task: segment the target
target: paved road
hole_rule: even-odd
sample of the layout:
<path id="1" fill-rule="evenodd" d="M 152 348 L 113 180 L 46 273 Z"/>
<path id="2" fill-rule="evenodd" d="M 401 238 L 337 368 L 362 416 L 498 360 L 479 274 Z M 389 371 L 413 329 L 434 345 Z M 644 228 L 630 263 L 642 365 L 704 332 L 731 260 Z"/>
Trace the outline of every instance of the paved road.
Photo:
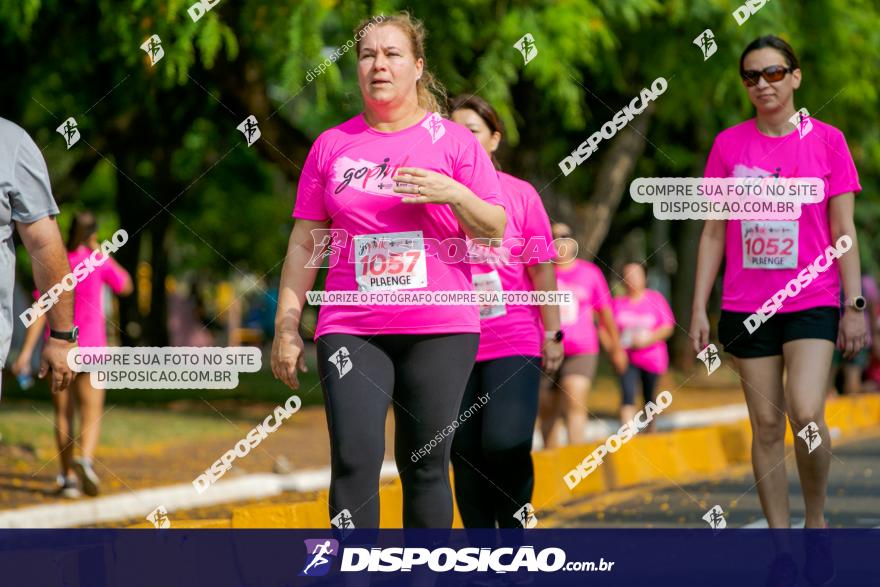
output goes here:
<path id="1" fill-rule="evenodd" d="M 579 527 L 708 527 L 702 516 L 717 503 L 723 510 L 729 527 L 766 527 L 750 467 L 739 467 L 729 479 L 631 492 L 629 498 L 603 508 L 592 507 L 586 502 L 562 508 L 554 518 L 555 525 L 572 528 Z M 834 449 L 826 513 L 832 527 L 880 527 L 880 434 L 869 438 L 843 444 Z M 790 455 L 786 461 L 793 521 L 794 526 L 803 526 L 804 512 L 792 447 L 786 447 Z"/>

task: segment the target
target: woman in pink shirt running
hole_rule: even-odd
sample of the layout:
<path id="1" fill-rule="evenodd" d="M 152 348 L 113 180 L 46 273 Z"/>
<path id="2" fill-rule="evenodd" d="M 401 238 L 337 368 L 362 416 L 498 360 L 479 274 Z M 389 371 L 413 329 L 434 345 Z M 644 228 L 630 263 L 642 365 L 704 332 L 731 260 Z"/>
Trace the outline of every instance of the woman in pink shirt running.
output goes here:
<path id="1" fill-rule="evenodd" d="M 620 345 L 618 332 L 611 310 L 611 294 L 604 276 L 595 264 L 576 258 L 577 246 L 560 246 L 556 263 L 557 286 L 560 292 L 569 291 L 573 293 L 573 303 L 560 306 L 561 323 L 564 334 L 564 359 L 560 368 L 552 378 L 545 379 L 540 399 L 540 424 L 545 447 L 557 447 L 560 424 L 567 428 L 569 445 L 584 443 L 584 431 L 587 421 L 587 398 L 597 369 L 600 341 L 595 323 L 596 317 L 606 333 L 612 361 L 616 370 L 621 374 L 626 367 L 626 354 Z M 554 240 L 574 243 L 571 228 L 562 222 L 552 226 Z"/>
<path id="2" fill-rule="evenodd" d="M 80 497 L 80 488 L 89 496 L 98 495 L 101 483 L 91 464 L 99 441 L 101 420 L 106 390 L 92 387 L 88 373 L 78 373 L 70 387 L 63 392 L 52 394 L 55 416 L 55 433 L 62 473 L 58 478 L 59 492 L 63 497 L 74 498 Z M 91 255 L 100 264 L 81 281 L 76 284 L 74 291 L 74 323 L 79 330 L 77 343 L 79 347 L 107 347 L 106 322 L 103 304 L 103 286 L 107 284 L 116 295 L 127 296 L 133 291 L 132 281 L 127 271 L 109 256 L 101 263 L 100 253 L 94 254 L 100 247 L 95 216 L 90 212 L 81 212 L 74 216 L 67 243 L 68 259 L 72 269 Z M 13 367 L 13 372 L 26 372 L 30 370 L 31 357 L 41 332 L 45 329 L 44 340 L 48 339 L 49 332 L 45 316 L 41 316 L 29 327 L 21 353 Z M 80 442 L 74 434 L 74 398 L 80 407 Z M 81 445 L 82 456 L 74 459 L 74 449 L 77 444 Z M 40 292 L 34 292 L 35 298 L 39 298 Z"/>
<path id="3" fill-rule="evenodd" d="M 630 263 L 623 267 L 622 275 L 627 294 L 615 297 L 612 303 L 612 310 L 620 335 L 621 346 L 626 349 L 629 365 L 621 377 L 622 401 L 620 416 L 622 424 L 631 421 L 636 414 L 635 399 L 637 386 L 640 382 L 645 403 L 653 402 L 657 381 L 668 368 L 669 360 L 666 340 L 672 335 L 675 322 L 672 311 L 663 295 L 659 292 L 646 288 L 646 277 L 644 267 L 637 263 Z M 652 419 L 644 429 L 649 432 L 655 429 L 656 420 Z"/>
<path id="4" fill-rule="evenodd" d="M 453 512 L 448 470 L 452 440 L 449 428 L 457 418 L 459 406 L 477 352 L 480 328 L 478 305 L 432 305 L 426 294 L 442 298 L 445 291 L 473 291 L 466 238 L 503 238 L 506 220 L 498 177 L 486 152 L 468 129 L 444 119 L 433 89 L 440 89 L 426 69 L 422 25 L 404 13 L 370 18 L 356 28 L 358 77 L 365 112 L 319 135 L 303 165 L 293 215 L 296 219 L 282 273 L 272 355 L 272 372 L 293 389 L 298 389 L 297 370 L 305 371 L 302 340 L 298 331 L 303 304 L 319 270 L 314 258 L 330 253 L 326 292 L 361 294 L 354 305 L 322 305 L 315 336 L 331 446 L 330 520 L 335 525 L 376 528 L 379 522 L 379 475 L 385 452 L 385 422 L 390 405 L 395 415 L 395 458 L 403 486 L 403 526 L 450 528 Z M 398 305 L 380 305 L 381 297 Z"/>
<path id="5" fill-rule="evenodd" d="M 824 418 L 826 383 L 835 343 L 850 357 L 864 347 L 866 337 L 857 236 L 853 218 L 855 193 L 861 190 L 857 172 L 842 131 L 814 118 L 800 118 L 798 128 L 790 120 L 795 116 L 794 93 L 801 85 L 802 73 L 792 48 L 780 38 L 766 35 L 750 43 L 741 55 L 740 74 L 757 116 L 723 131 L 716 138 L 705 169 L 705 177 L 817 177 L 824 181 L 825 197 L 821 202 L 801 205 L 802 215 L 795 221 L 706 220 L 699 246 L 691 328 L 694 351 L 702 351 L 710 342 L 706 305 L 722 260 L 726 261 L 718 336 L 738 366 L 753 431 L 752 462 L 762 509 L 770 528 L 790 527 L 788 484 L 784 463 L 786 416 L 796 436 L 802 430 L 807 439 L 795 437 L 796 460 L 805 502 L 805 528 L 825 528 L 824 509 L 831 456 L 831 439 Z M 841 280 L 846 302 L 841 316 L 839 301 Z"/>
<path id="6" fill-rule="evenodd" d="M 459 425 L 454 437 L 452 460 L 454 468 L 456 502 L 466 528 L 522 528 L 524 507 L 531 502 L 534 480 L 531 449 L 538 404 L 538 394 L 542 368 L 551 373 L 557 369 L 563 357 L 558 305 L 535 306 L 514 304 L 496 304 L 482 307 L 480 342 L 475 365 L 462 398 Z M 549 219 L 540 196 L 531 184 L 498 170 L 508 218 L 504 241 L 499 249 L 479 249 L 488 254 L 488 262 L 471 267 L 475 290 L 508 291 L 556 291 L 556 277 L 551 261 L 555 254 Z M 496 111 L 478 96 L 462 96 L 452 102 L 452 120 L 468 128 L 493 158 L 502 137 L 502 127 Z"/>

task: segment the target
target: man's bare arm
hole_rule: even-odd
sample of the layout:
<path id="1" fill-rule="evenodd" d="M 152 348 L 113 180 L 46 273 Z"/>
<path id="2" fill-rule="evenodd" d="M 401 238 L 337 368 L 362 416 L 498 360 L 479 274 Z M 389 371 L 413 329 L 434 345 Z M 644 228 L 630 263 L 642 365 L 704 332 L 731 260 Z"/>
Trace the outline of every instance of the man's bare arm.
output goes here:
<path id="1" fill-rule="evenodd" d="M 71 271 L 67 255 L 56 221 L 51 217 L 45 217 L 30 223 L 16 222 L 20 236 L 32 259 L 34 279 L 39 290 L 45 292 L 54 285 L 59 283 Z M 77 344 L 50 337 L 44 345 L 38 377 L 42 379 L 51 370 L 51 386 L 53 393 L 61 392 L 68 388 L 75 374 L 68 365 L 67 358 L 69 352 Z M 73 317 L 74 295 L 73 290 L 67 291 L 61 290 L 57 301 L 48 312 L 49 325 L 53 330 L 70 331 L 74 327 Z"/>
<path id="2" fill-rule="evenodd" d="M 32 223 L 16 223 L 19 234 L 32 259 L 34 281 L 40 292 L 44 293 L 52 286 L 60 282 L 71 271 L 66 251 L 56 222 L 53 217 L 44 217 Z M 68 332 L 73 326 L 73 314 L 74 296 L 73 291 L 62 291 L 57 301 L 47 313 L 51 329 Z"/>

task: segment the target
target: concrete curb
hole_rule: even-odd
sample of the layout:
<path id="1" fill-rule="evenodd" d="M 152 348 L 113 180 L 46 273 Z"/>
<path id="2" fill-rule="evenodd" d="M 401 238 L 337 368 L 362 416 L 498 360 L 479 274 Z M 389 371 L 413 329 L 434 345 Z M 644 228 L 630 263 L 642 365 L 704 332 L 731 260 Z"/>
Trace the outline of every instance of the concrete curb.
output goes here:
<path id="1" fill-rule="evenodd" d="M 633 487 L 659 481 L 682 482 L 722 472 L 729 467 L 749 462 L 751 433 L 744 404 L 669 414 L 658 421 L 661 433 L 636 435 L 570 491 L 562 478 L 597 447 L 597 443 L 533 452 L 536 479 L 532 504 L 540 511 L 580 496 L 597 495 L 609 490 Z M 244 500 L 266 498 L 285 492 L 309 492 L 326 490 L 330 479 L 329 467 L 286 475 L 256 474 L 219 482 L 201 496 L 188 484 L 142 490 L 77 502 L 30 507 L 0 512 L 0 528 L 54 528 L 96 524 L 144 517 L 161 504 L 170 512 Z M 280 504 L 243 506 L 233 509 L 232 528 L 289 528 L 328 527 L 326 496 L 322 499 Z M 864 395 L 851 398 L 837 398 L 827 401 L 826 420 L 834 438 L 880 425 L 880 395 Z M 395 480 L 380 489 L 380 527 L 401 527 L 402 492 L 394 462 L 384 462 L 380 478 Z M 190 520 L 175 521 L 172 515 L 172 528 L 199 522 Z M 697 428 L 691 427 L 714 418 L 714 425 Z M 793 443 L 794 435 L 788 429 L 786 442 Z M 462 527 L 456 509 L 454 527 Z M 672 425 L 679 429 L 666 432 Z"/>
<path id="2" fill-rule="evenodd" d="M 605 459 L 605 463 L 570 491 L 562 477 L 601 443 L 538 451 L 534 452 L 535 482 L 532 504 L 537 508 L 539 517 L 542 508 L 550 508 L 579 496 L 661 482 L 683 482 L 722 474 L 731 467 L 749 462 L 751 431 L 745 406 L 727 406 L 720 409 L 702 410 L 697 415 L 679 413 L 675 423 L 683 429 L 634 436 L 628 443 Z M 880 425 L 880 396 L 858 396 L 854 398 L 838 398 L 827 401 L 826 418 L 833 437 L 842 436 L 847 437 L 859 431 Z M 380 528 L 400 528 L 400 486 L 396 483 L 380 490 Z M 686 425 L 702 421 L 709 416 L 723 422 L 700 428 L 691 428 Z M 787 434 L 788 442 L 793 442 L 794 436 L 789 428 Z M 271 516 L 260 522 L 270 528 Z M 246 507 L 234 509 L 233 528 L 235 515 Z"/>

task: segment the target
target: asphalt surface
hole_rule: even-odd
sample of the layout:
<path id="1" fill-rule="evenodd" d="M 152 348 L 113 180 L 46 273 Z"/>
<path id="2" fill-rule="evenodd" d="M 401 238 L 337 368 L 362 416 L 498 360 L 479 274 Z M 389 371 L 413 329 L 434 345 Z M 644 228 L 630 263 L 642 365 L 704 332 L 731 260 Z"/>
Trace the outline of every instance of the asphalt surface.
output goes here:
<path id="1" fill-rule="evenodd" d="M 727 478 L 682 485 L 668 484 L 664 487 L 635 488 L 613 503 L 602 497 L 565 506 L 553 514 L 553 526 L 572 528 L 612 528 L 709 527 L 702 517 L 716 505 L 721 505 L 728 527 L 766 527 L 750 465 L 734 468 Z M 873 528 L 880 527 L 880 430 L 867 437 L 839 444 L 833 450 L 826 514 L 830 527 L 848 527 Z M 790 502 L 793 527 L 803 527 L 804 507 L 792 447 L 786 447 L 787 457 L 785 464 L 789 483 Z"/>

